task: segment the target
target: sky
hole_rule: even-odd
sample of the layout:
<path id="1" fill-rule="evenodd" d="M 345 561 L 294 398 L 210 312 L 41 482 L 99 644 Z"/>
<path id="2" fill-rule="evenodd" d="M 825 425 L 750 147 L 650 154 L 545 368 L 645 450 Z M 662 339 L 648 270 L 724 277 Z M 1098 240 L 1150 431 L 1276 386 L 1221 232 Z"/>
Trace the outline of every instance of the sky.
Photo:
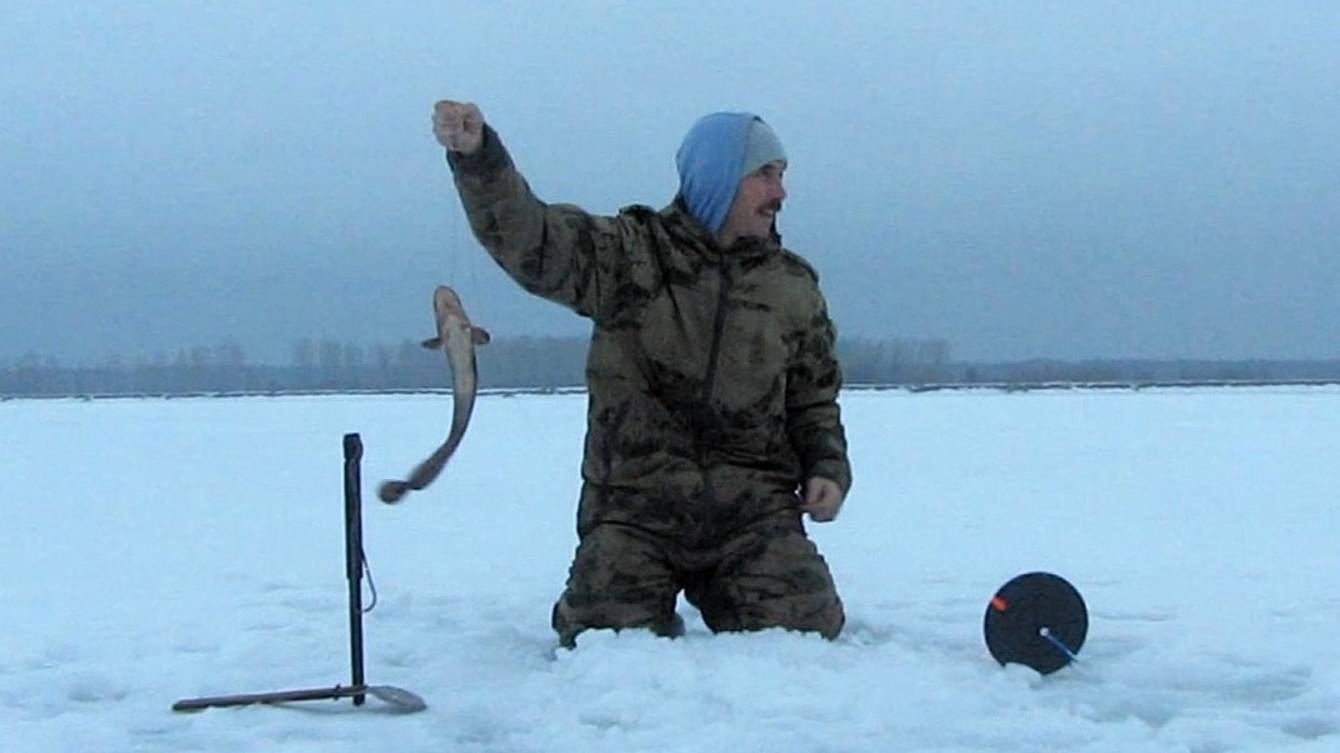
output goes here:
<path id="1" fill-rule="evenodd" d="M 831 569 L 848 619 L 837 641 L 776 630 L 712 635 L 693 606 L 679 600 L 687 634 L 678 640 L 655 639 L 645 631 L 587 631 L 572 651 L 558 651 L 548 619 L 571 562 L 586 400 L 583 395 L 483 395 L 459 451 L 434 484 L 389 508 L 372 494 L 381 479 L 402 477 L 444 437 L 451 401 L 436 395 L 1 401 L 0 476 L 8 481 L 0 547 L 5 628 L 0 634 L 0 724 L 6 753 L 235 753 L 367 753 L 564 753 L 726 751 L 749 753 L 1033 753 L 1332 753 L 1340 748 L 1340 531 L 1335 524 L 1335 459 L 1340 448 L 1340 387 L 1018 392 L 852 390 L 843 399 L 856 483 L 838 519 L 807 527 Z M 378 600 L 363 620 L 366 681 L 410 690 L 428 703 L 422 714 L 398 715 L 377 699 L 173 713 L 177 699 L 348 684 L 350 675 L 341 447 L 345 431 L 362 435 L 363 547 Z M 982 634 L 988 601 L 1009 579 L 1033 570 L 1052 572 L 1072 583 L 1085 601 L 1089 627 L 1075 664 L 1048 675 L 992 661 Z"/>
<path id="2" fill-rule="evenodd" d="M 431 289 L 442 282 L 456 286 L 475 321 L 501 336 L 583 335 L 589 323 L 522 292 L 489 261 L 471 237 L 428 120 L 434 100 L 474 100 L 501 135 L 538 196 L 607 215 L 630 203 L 664 206 L 676 192 L 673 152 L 696 117 L 720 109 L 756 111 L 772 124 L 790 155 L 787 204 L 778 222 L 786 243 L 815 264 L 840 334 L 878 338 L 943 338 L 958 361 L 1045 358 L 1337 358 L 1340 347 L 1340 4 L 1311 2 L 869 3 L 670 3 L 263 3 L 7 3 L 0 42 L 0 364 L 34 351 L 72 363 L 151 356 L 197 345 L 240 344 L 254 361 L 287 362 L 299 338 L 395 343 L 431 334 Z"/>

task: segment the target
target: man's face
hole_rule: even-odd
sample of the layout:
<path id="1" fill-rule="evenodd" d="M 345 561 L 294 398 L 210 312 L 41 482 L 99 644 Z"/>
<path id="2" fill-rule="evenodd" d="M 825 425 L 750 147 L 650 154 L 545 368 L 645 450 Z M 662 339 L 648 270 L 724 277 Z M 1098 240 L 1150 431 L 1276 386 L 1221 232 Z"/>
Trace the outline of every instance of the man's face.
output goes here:
<path id="1" fill-rule="evenodd" d="M 720 231 L 721 238 L 729 242 L 739 237 L 755 236 L 765 238 L 770 236 L 776 214 L 781 210 L 782 203 L 787 194 L 783 186 L 783 177 L 786 167 L 786 162 L 778 160 L 766 164 L 741 179 L 737 192 Z"/>

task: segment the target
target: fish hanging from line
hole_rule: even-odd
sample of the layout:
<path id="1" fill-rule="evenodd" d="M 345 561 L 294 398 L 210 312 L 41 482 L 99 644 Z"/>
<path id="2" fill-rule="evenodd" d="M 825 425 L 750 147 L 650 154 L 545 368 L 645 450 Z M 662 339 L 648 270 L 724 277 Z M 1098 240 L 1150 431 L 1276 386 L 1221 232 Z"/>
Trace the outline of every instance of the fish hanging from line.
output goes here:
<path id="1" fill-rule="evenodd" d="M 437 336 L 421 343 L 425 348 L 444 351 L 452 376 L 453 411 L 451 427 L 446 440 L 404 480 L 389 480 L 382 483 L 378 491 L 379 498 L 388 504 L 400 501 L 410 490 L 423 490 L 437 477 L 459 445 L 469 424 L 477 392 L 478 380 L 475 346 L 489 343 L 490 337 L 487 331 L 472 324 L 465 313 L 458 294 L 449 286 L 439 286 L 434 290 L 433 303 L 437 332 Z"/>

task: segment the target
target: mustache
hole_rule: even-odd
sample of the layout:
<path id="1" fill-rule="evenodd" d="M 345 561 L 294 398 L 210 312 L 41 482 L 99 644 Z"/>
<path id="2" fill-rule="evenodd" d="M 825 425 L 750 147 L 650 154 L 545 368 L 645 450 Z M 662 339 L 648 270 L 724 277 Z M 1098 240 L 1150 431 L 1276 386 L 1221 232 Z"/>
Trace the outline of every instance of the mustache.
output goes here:
<path id="1" fill-rule="evenodd" d="M 782 202 L 778 200 L 768 202 L 768 203 L 759 208 L 765 211 L 770 211 L 776 213 L 782 211 Z"/>

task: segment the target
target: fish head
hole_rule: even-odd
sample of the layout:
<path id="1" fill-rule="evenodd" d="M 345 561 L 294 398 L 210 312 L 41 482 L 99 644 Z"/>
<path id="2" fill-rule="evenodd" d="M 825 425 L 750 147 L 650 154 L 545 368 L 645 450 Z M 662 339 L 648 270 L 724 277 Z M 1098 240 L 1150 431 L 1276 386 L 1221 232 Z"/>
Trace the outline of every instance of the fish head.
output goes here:
<path id="1" fill-rule="evenodd" d="M 456 331 L 461 332 L 471 339 L 471 326 L 465 313 L 459 297 L 453 289 L 447 286 L 439 286 L 434 291 L 433 302 L 435 317 L 440 339 L 444 341 L 449 340 L 451 332 Z"/>

